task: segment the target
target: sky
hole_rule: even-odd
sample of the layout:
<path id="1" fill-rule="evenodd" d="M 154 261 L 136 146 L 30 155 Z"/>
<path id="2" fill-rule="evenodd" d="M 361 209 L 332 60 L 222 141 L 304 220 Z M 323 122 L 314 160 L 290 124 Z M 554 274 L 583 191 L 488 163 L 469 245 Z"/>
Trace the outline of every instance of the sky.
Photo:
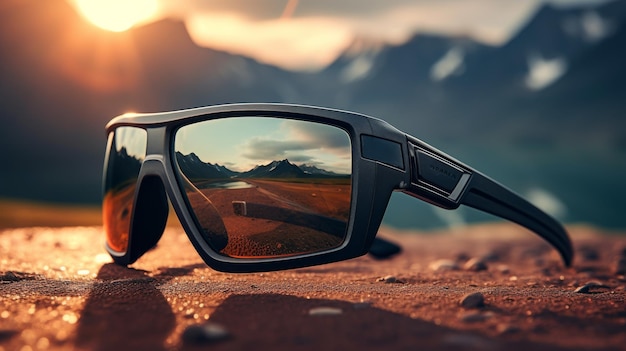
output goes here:
<path id="1" fill-rule="evenodd" d="M 258 165 L 266 165 L 272 162 L 286 159 L 297 165 L 305 164 L 341 174 L 351 174 L 351 149 L 349 136 L 345 131 L 337 127 L 310 122 L 263 117 L 238 117 L 200 122 L 182 127 L 175 133 L 175 150 L 185 155 L 194 153 L 204 162 L 225 166 L 234 171 L 244 172 L 252 169 Z"/>
<path id="2" fill-rule="evenodd" d="M 366 38 L 373 46 L 381 42 L 399 44 L 406 40 L 417 31 L 457 35 L 468 35 L 483 42 L 498 45 L 507 41 L 542 4 L 549 3 L 559 6 L 577 6 L 583 4 L 596 4 L 607 0 L 369 0 L 176 0 L 145 0 L 129 2 L 122 0 L 69 0 L 80 3 L 99 1 L 108 4 L 119 3 L 126 9 L 113 11 L 111 15 L 121 19 L 120 13 L 130 15 L 129 4 L 140 4 L 133 11 L 144 11 L 143 23 L 162 18 L 176 18 L 184 21 L 193 40 L 199 45 L 254 58 L 261 62 L 276 65 L 286 69 L 315 71 L 328 65 L 357 38 Z M 103 14 L 102 9 L 95 9 L 96 13 Z"/>

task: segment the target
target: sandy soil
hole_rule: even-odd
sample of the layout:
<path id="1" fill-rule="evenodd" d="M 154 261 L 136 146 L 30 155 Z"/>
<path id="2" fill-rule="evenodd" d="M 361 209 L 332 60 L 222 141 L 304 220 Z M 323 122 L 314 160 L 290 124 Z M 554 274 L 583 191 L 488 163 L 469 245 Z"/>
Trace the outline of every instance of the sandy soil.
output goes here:
<path id="1" fill-rule="evenodd" d="M 158 247 L 148 253 L 130 268 L 115 266 L 102 248 L 104 238 L 101 227 L 27 228 L 0 231 L 0 350 L 168 350 L 172 349 L 255 350 L 413 350 L 417 349 L 528 350 L 590 349 L 599 350 L 626 350 L 626 278 L 615 271 L 626 248 L 626 233 L 602 233 L 587 227 L 570 228 L 577 254 L 573 268 L 564 268 L 554 251 L 537 237 L 514 225 L 500 224 L 480 226 L 440 233 L 405 233 L 382 229 L 381 235 L 402 244 L 404 252 L 389 260 L 376 260 L 368 256 L 344 262 L 289 271 L 248 274 L 220 273 L 207 268 L 193 249 L 181 229 L 169 227 Z"/>

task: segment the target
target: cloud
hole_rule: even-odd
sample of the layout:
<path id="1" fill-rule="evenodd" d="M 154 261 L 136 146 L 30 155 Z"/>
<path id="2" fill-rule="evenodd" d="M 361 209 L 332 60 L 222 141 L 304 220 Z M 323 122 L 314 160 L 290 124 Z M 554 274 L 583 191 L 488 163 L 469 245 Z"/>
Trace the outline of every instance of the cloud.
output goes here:
<path id="1" fill-rule="evenodd" d="M 321 168 L 339 173 L 349 173 L 351 169 L 351 152 L 350 141 L 347 133 L 340 128 L 319 123 L 315 123 L 292 120 L 284 120 L 272 135 L 252 138 L 240 146 L 240 156 L 252 161 L 253 165 L 264 164 L 276 160 L 287 159 L 291 162 L 313 164 Z"/>
<path id="2" fill-rule="evenodd" d="M 350 43 L 355 37 L 363 36 L 396 44 L 404 42 L 417 31 L 470 35 L 491 43 L 500 43 L 506 40 L 540 4 L 540 0 L 522 1 L 482 0 L 469 1 L 447 0 L 401 0 L 379 1 L 352 0 L 340 1 L 298 1 L 289 18 L 282 17 L 288 3 L 293 5 L 295 1 L 262 0 L 252 1 L 187 0 L 174 2 L 162 1 L 163 14 L 183 18 L 194 41 L 200 45 L 252 57 L 262 62 L 296 70 L 313 70 L 322 68 L 332 62 Z"/>
<path id="3" fill-rule="evenodd" d="M 286 0 L 189 0 L 171 1 L 161 0 L 161 13 L 165 16 L 173 16 L 185 20 L 191 36 L 197 44 L 254 58 L 262 62 L 294 70 L 314 70 L 323 68 L 339 56 L 355 37 L 366 37 L 399 45 L 417 32 L 427 32 L 451 35 L 464 35 L 473 37 L 481 41 L 497 45 L 506 42 L 543 3 L 550 3 L 560 6 L 574 6 L 584 4 L 598 4 L 608 0 L 474 0 L 470 1 L 452 0 L 345 0 L 341 1 L 327 0 L 308 1 Z M 598 31 L 597 22 L 589 21 L 591 30 Z"/>
<path id="4" fill-rule="evenodd" d="M 316 162 L 314 161 L 314 157 L 306 155 L 294 155 L 289 157 L 289 160 L 292 162 L 300 164 L 301 163 L 306 163 L 323 164 L 320 162 Z"/>
<path id="5" fill-rule="evenodd" d="M 278 139 L 274 136 L 270 138 L 262 137 L 255 137 L 243 145 L 243 151 L 242 156 L 249 159 L 258 160 L 275 160 L 282 159 L 288 156 L 290 160 L 296 157 L 300 159 L 309 161 L 314 159 L 313 155 L 306 155 L 302 152 L 313 151 L 318 154 L 327 153 L 342 157 L 350 154 L 350 145 L 349 138 L 345 131 L 339 128 L 319 123 L 313 123 L 291 120 L 287 120 L 282 122 L 280 127 L 276 134 L 282 138 Z"/>
<path id="6" fill-rule="evenodd" d="M 340 128 L 319 123 L 302 123 L 298 121 L 288 120 L 282 123 L 281 129 L 291 138 L 315 145 L 317 148 L 324 149 L 342 149 L 345 153 L 345 149 L 349 147 L 349 138 L 346 132 Z"/>
<path id="7" fill-rule="evenodd" d="M 241 15 L 229 13 L 219 14 L 212 13 L 192 15 L 187 18 L 186 24 L 191 37 L 199 45 L 250 57 L 262 62 L 275 65 L 294 70 L 314 70 L 330 64 L 352 40 L 352 33 L 349 27 L 333 18 L 318 17 L 291 19 L 277 19 L 258 21 L 251 20 Z"/>
<path id="8" fill-rule="evenodd" d="M 254 160 L 275 160 L 284 159 L 290 152 L 316 149 L 317 148 L 314 144 L 297 141 L 286 141 L 255 138 L 244 145 L 244 151 L 242 155 L 243 157 Z"/>

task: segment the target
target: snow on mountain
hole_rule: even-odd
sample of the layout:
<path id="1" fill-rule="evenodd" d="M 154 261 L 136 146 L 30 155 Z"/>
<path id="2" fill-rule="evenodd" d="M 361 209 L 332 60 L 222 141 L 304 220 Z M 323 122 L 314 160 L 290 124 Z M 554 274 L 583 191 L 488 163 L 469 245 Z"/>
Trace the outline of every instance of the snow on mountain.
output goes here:
<path id="1" fill-rule="evenodd" d="M 556 218 L 563 219 L 566 217 L 568 211 L 566 206 L 561 199 L 547 190 L 537 187 L 533 187 L 526 192 L 525 197 L 533 204 L 544 211 Z"/>
<path id="2" fill-rule="evenodd" d="M 459 75 L 463 73 L 465 68 L 464 63 L 464 58 L 465 54 L 463 49 L 459 47 L 453 47 L 440 59 L 432 65 L 430 72 L 430 77 L 432 81 L 438 82 L 444 80 L 452 75 Z"/>
<path id="3" fill-rule="evenodd" d="M 531 55 L 528 59 L 528 73 L 525 79 L 525 83 L 527 88 L 534 91 L 541 90 L 554 83 L 566 73 L 567 69 L 567 62 L 565 58 L 559 57 L 551 59 L 545 59 L 539 55 Z"/>
<path id="4" fill-rule="evenodd" d="M 335 176 L 339 175 L 337 173 L 323 169 L 321 169 L 314 165 L 310 164 L 302 164 L 298 166 L 298 167 L 308 174 L 315 175 Z"/>
<path id="5" fill-rule="evenodd" d="M 368 55 L 364 54 L 353 59 L 351 63 L 346 66 L 343 70 L 340 75 L 340 80 L 344 83 L 350 83 L 366 78 L 369 74 L 374 64 L 374 59 L 375 55 Z"/>
<path id="6" fill-rule="evenodd" d="M 371 73 L 376 63 L 376 59 L 381 52 L 388 44 L 381 41 L 363 37 L 359 37 L 354 39 L 350 45 L 346 48 L 342 54 L 326 71 L 331 70 L 339 77 L 340 82 L 346 84 L 355 82 L 367 78 Z"/>
<path id="7" fill-rule="evenodd" d="M 562 25 L 563 31 L 572 37 L 579 38 L 588 43 L 596 43 L 602 40 L 612 34 L 616 28 L 614 21 L 601 15 L 596 11 L 590 10 L 578 15 L 573 15 L 563 20 Z"/>
<path id="8" fill-rule="evenodd" d="M 218 164 L 213 164 L 209 162 L 203 162 L 195 153 L 191 153 L 186 156 L 179 152 L 176 152 L 176 158 L 178 165 L 182 171 L 188 178 L 193 179 L 227 178 L 231 177 L 238 173 Z"/>

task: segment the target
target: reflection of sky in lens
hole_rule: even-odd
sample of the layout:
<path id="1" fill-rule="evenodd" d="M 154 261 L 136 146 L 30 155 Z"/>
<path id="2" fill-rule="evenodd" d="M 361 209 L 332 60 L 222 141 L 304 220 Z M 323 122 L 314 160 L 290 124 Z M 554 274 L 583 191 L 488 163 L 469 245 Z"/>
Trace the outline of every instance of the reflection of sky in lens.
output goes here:
<path id="1" fill-rule="evenodd" d="M 337 127 L 317 123 L 264 117 L 238 117 L 202 122 L 183 127 L 176 133 L 175 150 L 186 155 L 193 152 L 203 161 L 223 165 L 234 171 L 247 171 L 258 165 L 264 165 L 276 160 L 288 159 L 292 163 L 313 165 L 324 170 L 347 174 L 351 173 L 351 153 L 349 137 L 346 132 Z"/>
<path id="2" fill-rule="evenodd" d="M 120 151 L 124 147 L 125 147 L 129 155 L 142 160 L 145 157 L 147 145 L 147 132 L 142 129 L 131 127 L 120 127 L 115 130 L 115 142 L 117 151 Z"/>

